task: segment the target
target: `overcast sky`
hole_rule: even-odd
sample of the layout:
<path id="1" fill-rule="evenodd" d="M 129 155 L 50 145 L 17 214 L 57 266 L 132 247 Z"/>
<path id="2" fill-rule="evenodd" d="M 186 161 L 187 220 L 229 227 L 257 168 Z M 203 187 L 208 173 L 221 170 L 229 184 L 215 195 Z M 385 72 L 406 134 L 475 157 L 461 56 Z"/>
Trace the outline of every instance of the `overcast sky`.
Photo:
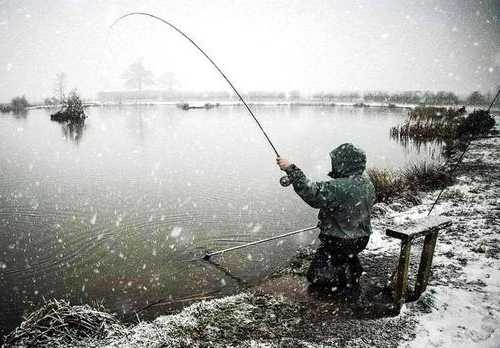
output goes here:
<path id="1" fill-rule="evenodd" d="M 354 1 L 314 0 L 300 1 L 174 0 L 156 1 L 0 0 L 0 101 L 6 101 L 16 95 L 25 94 L 31 101 L 53 95 L 55 75 L 59 72 L 67 73 L 69 87 L 77 87 L 86 98 L 93 98 L 98 90 L 123 90 L 122 71 L 139 58 L 157 76 L 164 72 L 174 72 L 182 90 L 229 90 L 212 66 L 184 39 L 165 25 L 147 18 L 129 17 L 109 31 L 109 25 L 119 16 L 130 11 L 147 11 L 171 21 L 187 33 L 207 51 L 240 90 L 300 90 L 306 93 L 318 91 L 384 90 L 389 91 L 424 89 L 433 90 L 449 90 L 464 94 L 474 90 L 491 91 L 500 83 L 500 1 L 406 1 L 400 0 Z"/>

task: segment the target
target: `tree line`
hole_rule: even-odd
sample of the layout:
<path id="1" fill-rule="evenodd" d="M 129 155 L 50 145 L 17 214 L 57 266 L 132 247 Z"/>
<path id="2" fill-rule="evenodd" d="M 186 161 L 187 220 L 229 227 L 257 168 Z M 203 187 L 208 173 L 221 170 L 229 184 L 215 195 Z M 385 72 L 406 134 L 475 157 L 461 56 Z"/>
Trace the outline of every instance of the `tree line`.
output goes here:
<path id="1" fill-rule="evenodd" d="M 458 97 L 455 93 L 446 91 L 418 91 L 406 91 L 395 93 L 391 93 L 380 91 L 370 91 L 362 94 L 358 92 L 346 93 L 325 93 L 323 92 L 314 94 L 312 98 L 323 100 L 352 102 L 361 100 L 368 102 L 395 104 L 436 105 L 488 105 L 493 99 L 494 95 L 490 93 L 483 94 L 478 91 L 474 91 L 465 97 Z"/>
<path id="2" fill-rule="evenodd" d="M 416 90 L 391 93 L 380 91 L 370 91 L 363 93 L 358 92 L 338 93 L 328 93 L 322 92 L 313 94 L 311 99 L 317 99 L 328 102 L 361 102 L 359 101 L 392 104 L 439 105 L 458 105 L 462 104 L 475 105 L 486 105 L 494 98 L 490 92 L 484 95 L 476 90 L 464 98 L 459 97 L 455 93 L 447 91 L 424 91 Z M 136 91 L 138 93 L 131 93 L 136 97 L 150 97 L 164 99 L 174 99 L 183 96 L 187 92 L 181 93 L 174 91 L 174 87 L 178 86 L 178 82 L 175 78 L 173 73 L 163 73 L 157 80 L 151 71 L 145 68 L 140 59 L 130 65 L 128 69 L 123 73 L 122 77 L 125 81 L 125 87 Z M 310 96 L 302 96 L 299 90 L 293 90 L 288 92 L 274 91 L 250 91 L 242 94 L 250 100 L 292 100 L 309 99 Z M 217 97 L 226 100 L 234 99 L 230 93 L 224 92 L 208 92 L 195 95 L 187 93 L 186 97 Z M 119 92 L 115 92 L 110 95 L 100 94 L 105 99 L 130 98 L 130 91 L 125 95 Z M 166 87 L 169 93 L 158 91 L 150 91 L 144 94 L 143 87 L 157 85 L 161 87 Z"/>

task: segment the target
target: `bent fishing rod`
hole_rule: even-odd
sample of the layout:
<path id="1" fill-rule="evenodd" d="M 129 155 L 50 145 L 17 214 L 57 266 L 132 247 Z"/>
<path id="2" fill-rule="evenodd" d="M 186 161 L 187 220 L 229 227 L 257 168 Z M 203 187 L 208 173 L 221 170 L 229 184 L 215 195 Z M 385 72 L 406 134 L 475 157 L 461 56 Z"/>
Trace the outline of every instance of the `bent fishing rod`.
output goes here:
<path id="1" fill-rule="evenodd" d="M 174 25 L 168 21 L 156 15 L 144 12 L 131 12 L 121 16 L 114 21 L 110 27 L 110 29 L 112 28 L 119 22 L 125 18 L 132 16 L 145 16 L 159 21 L 167 25 L 181 35 L 191 43 L 198 51 L 202 53 L 205 58 L 210 62 L 226 81 L 242 103 L 257 125 L 274 152 L 277 158 L 280 157 L 279 153 L 261 124 L 251 109 L 242 96 L 229 79 L 226 75 L 206 52 L 184 32 Z M 291 182 L 288 177 L 289 176 L 285 176 L 280 179 L 280 184 L 285 187 L 290 185 Z"/>

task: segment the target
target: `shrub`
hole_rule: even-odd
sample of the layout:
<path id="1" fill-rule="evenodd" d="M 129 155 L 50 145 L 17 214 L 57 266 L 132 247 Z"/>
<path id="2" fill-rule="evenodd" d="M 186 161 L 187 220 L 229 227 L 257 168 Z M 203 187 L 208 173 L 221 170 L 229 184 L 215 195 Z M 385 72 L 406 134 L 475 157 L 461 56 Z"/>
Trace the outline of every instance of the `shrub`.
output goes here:
<path id="1" fill-rule="evenodd" d="M 443 188 L 452 183 L 451 177 L 442 166 L 435 163 L 427 162 L 418 162 L 420 163 L 415 163 L 404 169 L 401 174 L 404 181 L 409 189 L 415 191 L 420 190 L 424 191 Z"/>
<path id="2" fill-rule="evenodd" d="M 59 104 L 59 102 L 57 98 L 53 97 L 49 98 L 45 98 L 44 101 L 44 105 L 49 106 L 53 106 Z"/>
<path id="3" fill-rule="evenodd" d="M 65 110 L 66 113 L 70 114 L 74 118 L 85 118 L 84 108 L 83 107 L 83 103 L 80 98 L 77 91 L 75 90 L 74 90 L 70 92 L 69 96 L 65 99 L 63 103 Z"/>
<path id="4" fill-rule="evenodd" d="M 25 96 L 18 97 L 20 96 L 14 98 L 13 98 L 9 104 L 0 104 L 0 112 L 5 113 L 12 112 L 16 113 L 20 113 L 26 110 L 27 107 L 29 107 L 29 103 Z"/>
<path id="5" fill-rule="evenodd" d="M 419 106 L 409 112 L 409 119 L 416 121 L 424 121 L 435 120 L 433 121 L 451 120 L 456 119 L 464 115 L 466 111 L 464 107 L 457 109 L 452 108 L 438 107 Z"/>
<path id="6" fill-rule="evenodd" d="M 470 135 L 474 135 L 485 134 L 489 132 L 495 125 L 495 119 L 491 116 L 489 112 L 485 110 L 476 110 L 463 119 L 457 128 L 457 136 L 461 137 Z"/>
<path id="7" fill-rule="evenodd" d="M 11 106 L 13 111 L 15 112 L 19 112 L 25 110 L 28 106 L 29 108 L 29 104 L 25 96 L 19 97 L 20 96 L 13 98 L 11 101 Z"/>
<path id="8" fill-rule="evenodd" d="M 454 138 L 456 133 L 456 129 L 463 118 L 465 112 L 465 108 L 455 109 L 451 108 L 431 107 L 417 107 L 409 112 L 408 118 L 402 125 L 391 128 L 391 136 L 395 138 L 410 138 L 423 140 L 446 139 Z"/>
<path id="9" fill-rule="evenodd" d="M 437 164 L 426 162 L 418 162 L 410 165 L 406 168 L 399 171 L 394 171 L 383 169 L 372 168 L 368 169 L 368 174 L 375 188 L 376 196 L 376 202 L 390 203 L 397 199 L 401 199 L 412 202 L 416 200 L 411 196 L 418 191 L 427 191 L 442 188 L 451 184 L 452 180 L 450 176 L 443 167 Z"/>
<path id="10" fill-rule="evenodd" d="M 404 139 L 411 138 L 425 141 L 438 139 L 443 140 L 448 140 L 457 139 L 465 136 L 486 134 L 494 125 L 495 121 L 488 111 L 482 110 L 475 111 L 464 118 L 465 108 L 463 107 L 459 109 L 431 107 L 418 107 L 409 112 L 409 117 L 403 124 L 391 128 L 390 134 L 393 138 Z"/>
<path id="11" fill-rule="evenodd" d="M 12 108 L 10 104 L 0 104 L 0 112 L 5 113 L 11 112 L 12 110 Z"/>
<path id="12" fill-rule="evenodd" d="M 469 95 L 466 101 L 468 105 L 481 105 L 486 104 L 486 101 L 483 95 L 478 91 L 473 91 L 470 96 Z"/>
<path id="13" fill-rule="evenodd" d="M 368 170 L 368 174 L 375 188 L 376 198 L 376 202 L 380 202 L 389 203 L 396 197 L 400 195 L 404 191 L 406 191 L 405 184 L 401 179 L 395 172 L 385 169 L 372 168 Z"/>
<path id="14" fill-rule="evenodd" d="M 77 91 L 73 90 L 69 95 L 63 102 L 63 109 L 50 116 L 52 120 L 61 122 L 65 121 L 76 122 L 81 122 L 85 120 L 86 116 L 84 110 L 83 103 L 80 98 Z"/>

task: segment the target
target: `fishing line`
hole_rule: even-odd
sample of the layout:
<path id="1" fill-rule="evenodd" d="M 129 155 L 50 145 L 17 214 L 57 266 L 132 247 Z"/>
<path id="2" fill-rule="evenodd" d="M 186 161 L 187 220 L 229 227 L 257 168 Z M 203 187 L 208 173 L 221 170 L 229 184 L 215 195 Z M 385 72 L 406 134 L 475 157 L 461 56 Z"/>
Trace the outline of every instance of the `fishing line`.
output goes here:
<path id="1" fill-rule="evenodd" d="M 203 54 L 222 76 L 236 94 L 256 123 L 265 137 L 267 141 L 272 148 L 276 156 L 280 157 L 279 153 L 266 132 L 244 99 L 229 79 L 208 54 L 184 32 L 174 25 L 166 20 L 162 18 L 152 14 L 144 12 L 133 12 L 123 15 L 116 19 L 110 27 L 110 29 L 123 19 L 127 17 L 134 16 L 136 15 L 149 17 L 157 20 L 167 25 L 176 31 L 189 41 L 193 45 Z"/>

